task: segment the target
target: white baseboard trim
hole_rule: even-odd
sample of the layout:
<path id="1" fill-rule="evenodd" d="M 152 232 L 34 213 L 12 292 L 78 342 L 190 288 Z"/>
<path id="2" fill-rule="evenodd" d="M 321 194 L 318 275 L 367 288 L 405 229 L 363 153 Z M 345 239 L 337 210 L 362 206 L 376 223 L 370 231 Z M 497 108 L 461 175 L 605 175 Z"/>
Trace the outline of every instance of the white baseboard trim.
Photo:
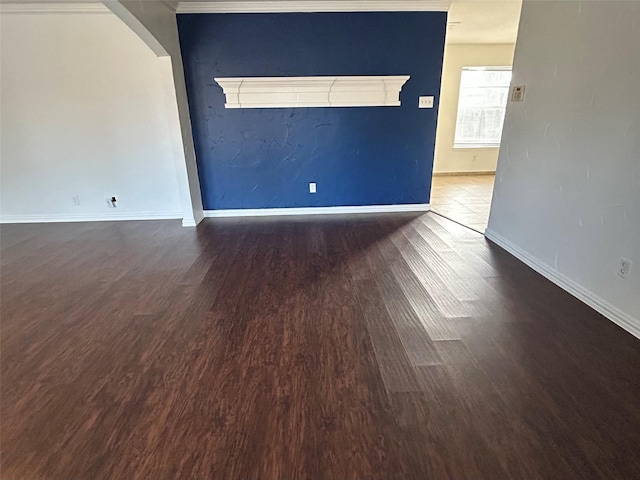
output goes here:
<path id="1" fill-rule="evenodd" d="M 633 335 L 640 338 L 640 319 L 635 318 L 606 301 L 594 293 L 580 285 L 565 275 L 559 272 L 547 264 L 537 259 L 530 254 L 495 232 L 488 228 L 485 231 L 485 237 L 508 252 L 551 281 Z"/>
<path id="2" fill-rule="evenodd" d="M 215 210 L 205 210 L 204 215 L 208 218 L 239 217 L 283 216 L 296 215 L 311 215 L 350 214 L 373 213 L 421 212 L 426 212 L 430 210 L 430 204 L 400 204 L 396 205 L 384 205 L 350 206 L 314 207 L 290 208 L 241 209 Z"/>
<path id="3" fill-rule="evenodd" d="M 182 219 L 182 212 L 116 212 L 106 215 L 78 214 L 61 214 L 39 215 L 6 215 L 0 216 L 0 224 L 49 223 L 86 222 L 101 222 L 131 220 L 149 220 L 172 219 Z"/>
<path id="4" fill-rule="evenodd" d="M 194 227 L 204 220 L 205 216 L 203 211 L 200 211 L 195 213 L 193 217 L 185 218 L 183 218 L 182 222 L 182 226 L 185 227 Z"/>

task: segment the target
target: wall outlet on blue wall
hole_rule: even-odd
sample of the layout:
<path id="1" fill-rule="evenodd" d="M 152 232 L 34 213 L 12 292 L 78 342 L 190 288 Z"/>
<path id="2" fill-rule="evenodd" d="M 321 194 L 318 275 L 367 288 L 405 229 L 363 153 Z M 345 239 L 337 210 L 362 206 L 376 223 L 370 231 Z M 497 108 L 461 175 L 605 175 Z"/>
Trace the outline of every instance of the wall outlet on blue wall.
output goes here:
<path id="1" fill-rule="evenodd" d="M 309 185 L 309 191 L 311 194 L 315 194 L 316 192 L 316 183 L 314 182 L 310 182 Z"/>

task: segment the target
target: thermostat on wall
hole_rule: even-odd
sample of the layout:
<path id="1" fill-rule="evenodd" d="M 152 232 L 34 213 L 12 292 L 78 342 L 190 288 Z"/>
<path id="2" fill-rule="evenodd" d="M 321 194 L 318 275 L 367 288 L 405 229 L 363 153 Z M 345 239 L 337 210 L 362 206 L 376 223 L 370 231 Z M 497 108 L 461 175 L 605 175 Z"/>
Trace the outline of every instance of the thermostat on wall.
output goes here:
<path id="1" fill-rule="evenodd" d="M 524 84 L 519 86 L 516 86 L 512 87 L 511 101 L 516 102 L 520 102 L 524 100 L 525 88 Z"/>

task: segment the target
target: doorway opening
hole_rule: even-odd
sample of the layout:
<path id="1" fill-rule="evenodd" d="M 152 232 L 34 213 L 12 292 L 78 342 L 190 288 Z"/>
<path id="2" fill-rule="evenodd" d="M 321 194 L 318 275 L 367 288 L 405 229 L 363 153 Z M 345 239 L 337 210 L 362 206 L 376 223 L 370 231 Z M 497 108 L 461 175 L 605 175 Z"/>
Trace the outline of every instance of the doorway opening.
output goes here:
<path id="1" fill-rule="evenodd" d="M 466 2 L 454 0 L 450 9 L 444 59 L 443 71 L 430 204 L 432 211 L 477 231 L 483 233 L 488 223 L 505 112 L 510 90 L 511 70 L 520 15 L 521 1 L 509 1 Z"/>
<path id="2" fill-rule="evenodd" d="M 495 177 L 493 173 L 484 175 L 466 175 L 434 176 L 432 183 L 431 205 L 432 211 L 479 232 L 483 233 L 487 226 L 492 198 Z"/>

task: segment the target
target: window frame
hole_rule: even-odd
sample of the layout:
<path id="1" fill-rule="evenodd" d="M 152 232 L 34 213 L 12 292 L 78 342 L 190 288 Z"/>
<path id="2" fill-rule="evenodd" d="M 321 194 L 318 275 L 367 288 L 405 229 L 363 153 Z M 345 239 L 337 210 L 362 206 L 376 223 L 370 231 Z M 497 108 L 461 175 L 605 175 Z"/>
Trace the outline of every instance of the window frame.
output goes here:
<path id="1" fill-rule="evenodd" d="M 460 80 L 458 90 L 458 97 L 456 107 L 456 113 L 454 125 L 454 130 L 453 149 L 456 150 L 481 149 L 496 149 L 500 148 L 502 133 L 501 131 L 500 141 L 496 143 L 479 142 L 475 143 L 459 142 L 457 137 L 458 123 L 460 112 L 460 104 L 463 86 L 462 85 L 462 76 L 464 71 L 497 71 L 502 72 L 507 71 L 512 72 L 512 66 L 503 65 L 501 66 L 463 66 L 460 72 Z M 511 86 L 511 79 L 509 83 L 510 84 L 505 87 L 483 86 L 479 88 L 506 88 L 507 90 L 506 101 L 504 107 L 505 113 L 509 98 L 509 94 Z M 503 128 L 504 126 L 504 118 L 503 120 Z"/>

